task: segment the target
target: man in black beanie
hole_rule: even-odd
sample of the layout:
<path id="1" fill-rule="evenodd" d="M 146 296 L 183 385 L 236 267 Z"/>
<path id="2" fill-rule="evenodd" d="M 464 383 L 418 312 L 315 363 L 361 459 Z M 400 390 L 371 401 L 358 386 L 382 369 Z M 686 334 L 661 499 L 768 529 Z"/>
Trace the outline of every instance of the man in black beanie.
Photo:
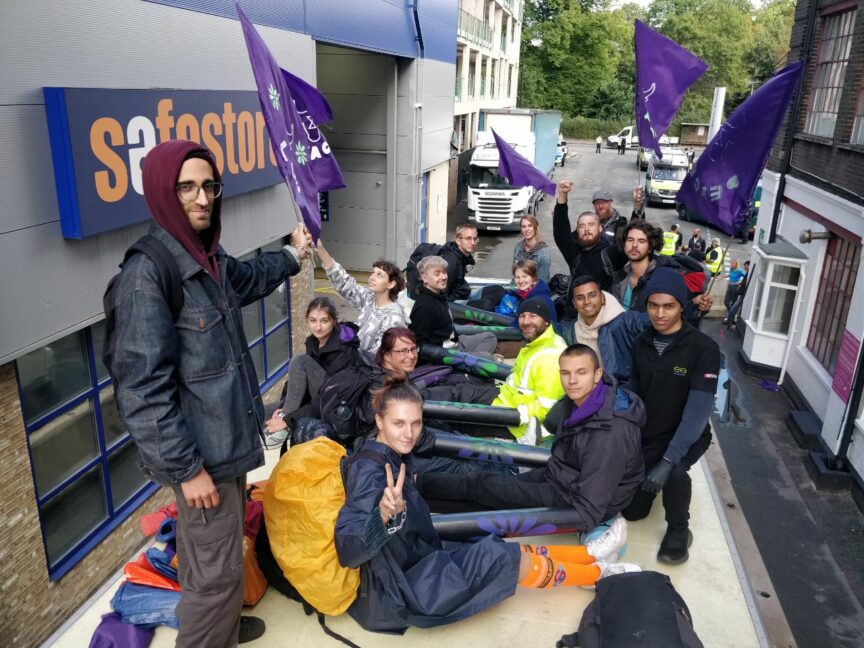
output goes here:
<path id="1" fill-rule="evenodd" d="M 632 369 L 628 387 L 644 401 L 648 419 L 642 430 L 642 446 L 646 472 L 641 488 L 622 514 L 630 521 L 646 518 L 656 495 L 661 490 L 667 526 L 657 557 L 660 562 L 678 564 L 687 561 L 693 536 L 689 528 L 689 509 L 691 497 L 691 481 L 687 470 L 706 452 L 712 437 L 709 418 L 713 405 L 721 359 L 718 344 L 685 321 L 682 316 L 690 296 L 683 278 L 676 270 L 660 267 L 652 275 L 647 286 L 647 310 L 652 326 L 634 340 Z"/>

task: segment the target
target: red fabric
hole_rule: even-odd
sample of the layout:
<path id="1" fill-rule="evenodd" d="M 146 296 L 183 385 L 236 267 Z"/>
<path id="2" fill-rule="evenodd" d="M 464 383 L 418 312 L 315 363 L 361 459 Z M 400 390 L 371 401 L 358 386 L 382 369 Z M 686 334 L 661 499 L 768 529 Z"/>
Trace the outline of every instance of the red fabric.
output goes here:
<path id="1" fill-rule="evenodd" d="M 185 160 L 195 156 L 209 161 L 213 171 L 214 180 L 221 181 L 220 174 L 209 150 L 193 142 L 182 140 L 170 140 L 157 145 L 147 155 L 142 164 L 144 196 L 154 220 L 183 246 L 204 269 L 220 283 L 220 279 L 216 256 L 221 230 L 221 195 L 213 200 L 210 228 L 199 235 L 192 227 L 177 195 L 176 185 L 180 170 Z"/>
<path id="2" fill-rule="evenodd" d="M 687 287 L 690 292 L 701 293 L 703 289 L 705 277 L 704 272 L 690 272 L 683 275 Z"/>
<path id="3" fill-rule="evenodd" d="M 244 531 L 244 535 L 255 541 L 260 530 L 263 518 L 263 502 L 254 500 L 246 502 Z"/>
<path id="4" fill-rule="evenodd" d="M 176 519 L 178 515 L 176 503 L 172 503 L 153 512 L 142 515 L 139 521 L 143 535 L 148 537 L 154 535 L 159 529 L 164 520 L 168 518 Z"/>
<path id="5" fill-rule="evenodd" d="M 531 286 L 531 287 L 525 290 L 517 290 L 517 294 L 520 300 L 525 300 L 529 294 L 530 294 L 534 287 L 534 285 Z"/>
<path id="6" fill-rule="evenodd" d="M 124 568 L 124 575 L 129 582 L 142 585 L 179 592 L 181 591 L 180 584 L 173 580 L 153 569 L 151 565 L 147 562 L 145 554 L 142 553 L 134 562 L 127 563 Z"/>

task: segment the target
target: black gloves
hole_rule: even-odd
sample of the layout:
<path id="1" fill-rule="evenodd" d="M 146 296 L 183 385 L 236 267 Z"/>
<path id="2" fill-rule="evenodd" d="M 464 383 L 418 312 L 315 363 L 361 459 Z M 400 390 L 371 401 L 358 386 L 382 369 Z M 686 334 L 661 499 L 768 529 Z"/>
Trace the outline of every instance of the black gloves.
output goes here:
<path id="1" fill-rule="evenodd" d="M 673 465 L 666 459 L 664 458 L 648 472 L 645 477 L 642 484 L 642 488 L 645 492 L 656 494 L 663 488 L 671 472 Z"/>

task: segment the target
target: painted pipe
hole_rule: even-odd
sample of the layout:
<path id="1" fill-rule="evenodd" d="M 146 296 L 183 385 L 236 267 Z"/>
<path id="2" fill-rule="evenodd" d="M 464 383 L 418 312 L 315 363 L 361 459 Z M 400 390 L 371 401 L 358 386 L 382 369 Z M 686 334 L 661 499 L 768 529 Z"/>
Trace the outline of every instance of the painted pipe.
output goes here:
<path id="1" fill-rule="evenodd" d="M 530 508 L 501 511 L 487 511 L 451 514 L 438 514 L 432 516 L 433 527 L 442 539 L 464 541 L 481 538 L 487 535 L 512 538 L 520 537 L 575 533 L 585 530 L 584 522 L 575 509 L 541 508 Z"/>
<path id="2" fill-rule="evenodd" d="M 521 341 L 524 339 L 521 332 L 518 328 L 509 326 L 487 325 L 453 325 L 457 335 L 471 335 L 483 332 L 490 332 L 494 333 L 499 341 Z"/>
<path id="3" fill-rule="evenodd" d="M 518 427 L 520 423 L 520 417 L 518 411 L 513 408 L 501 407 L 479 404 L 444 401 L 438 401 L 426 400 L 423 406 L 423 414 L 424 418 L 473 424 Z"/>
<path id="4" fill-rule="evenodd" d="M 420 351 L 420 356 L 423 360 L 447 366 L 485 378 L 493 378 L 505 381 L 512 371 L 512 366 L 495 362 L 490 359 L 465 353 L 454 349 L 446 349 L 440 346 L 428 344 L 422 344 Z"/>
<path id="5" fill-rule="evenodd" d="M 463 319 L 485 325 L 490 325 L 509 326 L 512 322 L 512 317 L 505 316 L 497 313 L 471 307 L 466 305 L 450 302 L 449 305 L 450 311 L 453 317 Z"/>
<path id="6" fill-rule="evenodd" d="M 489 463 L 498 463 L 531 467 L 542 467 L 546 465 L 550 457 L 550 449 L 509 442 L 484 439 L 436 431 L 432 454 L 436 456 L 443 456 Z"/>

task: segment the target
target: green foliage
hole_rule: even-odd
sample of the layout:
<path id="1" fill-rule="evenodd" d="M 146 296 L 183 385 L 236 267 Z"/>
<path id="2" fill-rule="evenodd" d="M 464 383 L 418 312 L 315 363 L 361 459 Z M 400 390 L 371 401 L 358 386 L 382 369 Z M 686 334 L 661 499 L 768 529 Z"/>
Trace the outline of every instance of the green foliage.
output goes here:
<path id="1" fill-rule="evenodd" d="M 669 132 L 674 135 L 680 122 L 708 123 L 714 86 L 727 86 L 727 114 L 785 63 L 796 0 L 769 0 L 755 9 L 748 0 L 654 0 L 647 10 L 634 2 L 612 10 L 609 0 L 529 0 L 525 3 L 519 94 L 519 106 L 560 110 L 572 118 L 565 120 L 564 133 L 571 137 L 595 138 L 598 130 L 605 136 L 632 122 L 633 89 L 635 81 L 635 64 L 633 46 L 633 20 L 638 18 L 701 57 L 709 64 L 709 70 L 688 92 Z"/>
<path id="2" fill-rule="evenodd" d="M 595 140 L 597 136 L 603 137 L 605 144 L 605 139 L 609 135 L 618 133 L 621 129 L 633 123 L 632 116 L 619 119 L 603 119 L 591 118 L 580 116 L 573 117 L 564 117 L 561 126 L 561 132 L 563 137 L 572 139 Z"/>

